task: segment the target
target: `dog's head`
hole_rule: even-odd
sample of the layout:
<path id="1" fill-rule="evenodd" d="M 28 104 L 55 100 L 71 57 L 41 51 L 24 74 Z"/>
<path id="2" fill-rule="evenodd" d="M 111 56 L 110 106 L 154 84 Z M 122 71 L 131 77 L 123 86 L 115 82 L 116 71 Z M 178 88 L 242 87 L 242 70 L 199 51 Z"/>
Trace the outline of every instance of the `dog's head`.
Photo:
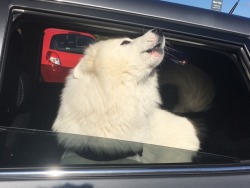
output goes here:
<path id="1" fill-rule="evenodd" d="M 97 42 L 86 49 L 84 58 L 78 64 L 73 71 L 73 77 L 78 78 L 87 73 L 95 73 L 96 75 L 103 76 L 115 77 L 115 79 L 127 79 L 132 78 L 141 79 L 147 77 L 151 73 L 154 68 L 160 64 L 164 56 L 165 38 L 160 30 L 154 29 L 149 31 L 143 35 L 135 39 L 125 38 L 111 39 L 104 41 Z"/>

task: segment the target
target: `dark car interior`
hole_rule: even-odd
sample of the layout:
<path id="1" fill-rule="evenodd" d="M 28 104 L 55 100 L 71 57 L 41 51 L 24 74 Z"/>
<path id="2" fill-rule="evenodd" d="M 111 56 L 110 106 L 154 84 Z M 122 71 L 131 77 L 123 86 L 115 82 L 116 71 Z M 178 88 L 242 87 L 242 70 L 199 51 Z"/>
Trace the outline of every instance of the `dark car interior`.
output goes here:
<path id="1" fill-rule="evenodd" d="M 135 26 L 96 21 L 67 22 L 56 18 L 52 19 L 48 17 L 43 16 L 24 14 L 16 17 L 10 28 L 7 45 L 7 52 L 5 55 L 2 88 L 0 95 L 0 126 L 23 128 L 50 131 L 59 106 L 60 94 L 64 84 L 58 83 L 46 83 L 41 80 L 40 69 L 43 33 L 44 29 L 51 27 L 87 32 L 110 37 L 126 36 L 135 37 L 150 28 L 139 28 Z M 201 69 L 209 75 L 215 86 L 216 94 L 211 108 L 205 112 L 200 113 L 182 114 L 194 120 L 201 119 L 206 128 L 206 135 L 202 141 L 202 151 L 210 153 L 238 158 L 242 162 L 248 162 L 250 159 L 250 102 L 249 83 L 246 82 L 247 78 L 242 64 L 243 56 L 238 48 L 223 44 L 217 43 L 212 44 L 209 39 L 205 39 L 201 40 L 194 37 L 187 40 L 183 39 L 185 36 L 169 31 L 164 31 L 166 35 L 171 47 L 186 54 L 189 63 Z M 163 107 L 171 111 L 178 98 L 175 86 L 169 85 L 165 85 L 160 88 L 163 102 Z M 170 56 L 168 52 L 162 65 L 158 68 L 159 74 L 171 63 Z M 174 54 L 176 59 L 181 58 L 178 54 Z M 199 41 L 193 44 L 190 39 Z M 15 144 L 15 139 L 10 142 Z M 183 38 L 179 40 L 179 36 Z M 58 154 L 54 157 L 58 158 Z"/>

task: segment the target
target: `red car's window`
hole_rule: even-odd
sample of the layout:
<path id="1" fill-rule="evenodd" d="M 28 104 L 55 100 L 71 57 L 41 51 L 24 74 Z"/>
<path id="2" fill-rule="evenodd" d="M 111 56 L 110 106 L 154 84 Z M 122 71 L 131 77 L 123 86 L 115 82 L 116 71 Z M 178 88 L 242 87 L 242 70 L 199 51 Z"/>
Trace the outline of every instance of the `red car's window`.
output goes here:
<path id="1" fill-rule="evenodd" d="M 68 30 L 53 28 L 48 28 L 44 30 L 44 33 L 42 50 L 41 67 L 41 81 L 44 82 L 63 83 L 68 74 L 70 70 L 76 66 L 80 59 L 84 57 L 84 52 L 85 48 L 96 41 L 96 40 L 92 33 L 80 32 L 72 30 Z"/>
<path id="2" fill-rule="evenodd" d="M 50 49 L 58 50 L 60 51 L 74 53 L 81 54 L 83 53 L 83 49 L 89 45 L 90 44 L 95 42 L 93 38 L 86 36 L 85 36 L 78 34 L 57 34 L 52 37 L 50 45 Z"/>

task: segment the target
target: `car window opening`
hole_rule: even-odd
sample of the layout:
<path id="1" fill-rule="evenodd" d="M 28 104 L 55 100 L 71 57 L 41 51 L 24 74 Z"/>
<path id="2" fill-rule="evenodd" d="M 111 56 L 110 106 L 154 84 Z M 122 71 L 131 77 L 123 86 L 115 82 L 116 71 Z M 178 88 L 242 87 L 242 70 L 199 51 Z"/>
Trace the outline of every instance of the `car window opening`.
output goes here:
<path id="1" fill-rule="evenodd" d="M 70 148 L 62 148 L 56 143 L 57 135 L 50 132 L 43 133 L 29 130 L 39 130 L 50 131 L 58 111 L 61 92 L 64 86 L 65 80 L 70 70 L 76 66 L 80 58 L 84 58 L 84 49 L 97 41 L 118 36 L 124 34 L 114 29 L 100 31 L 98 27 L 87 28 L 72 25 L 66 26 L 46 24 L 43 20 L 27 20 L 21 23 L 17 19 L 18 30 L 13 29 L 8 44 L 0 102 L 0 126 L 9 127 L 5 130 L 1 130 L 3 140 L 6 144 L 5 148 L 6 154 L 5 158 L 8 162 L 4 164 L 0 163 L 0 166 L 15 164 L 35 165 L 29 159 L 25 160 L 25 152 L 30 153 L 29 149 L 40 144 L 42 149 L 34 149 L 34 156 L 41 156 L 43 152 L 47 153 L 47 159 L 39 159 L 41 164 L 50 164 L 62 162 L 62 165 L 97 164 L 138 164 L 132 159 L 120 160 L 123 155 L 117 157 L 105 155 L 101 156 L 102 162 L 89 148 L 84 151 L 85 155 L 81 156 L 82 151 L 75 151 Z M 179 109 L 174 112 L 179 115 L 189 117 L 191 121 L 204 122 L 204 127 L 199 127 L 204 130 L 206 136 L 202 136 L 202 151 L 193 159 L 193 164 L 233 163 L 250 160 L 249 146 L 250 130 L 248 125 L 250 109 L 250 95 L 243 77 L 244 70 L 240 70 L 236 64 L 241 64 L 232 53 L 239 54 L 232 48 L 233 53 L 221 49 L 216 51 L 217 46 L 208 45 L 208 48 L 172 40 L 170 42 L 172 48 L 167 50 L 164 60 L 157 70 L 159 72 L 160 92 L 163 101 L 162 108 L 174 111 L 180 99 L 178 95 L 178 86 L 173 83 L 164 83 L 164 77 L 169 68 L 194 66 L 203 71 L 212 80 L 215 93 L 210 108 L 198 113 L 192 112 L 184 113 Z M 117 142 L 118 145 L 126 145 L 127 142 L 105 139 L 62 134 L 65 137 L 70 137 L 77 142 L 85 143 L 90 140 L 97 143 Z M 164 154 L 169 153 L 180 156 L 193 155 L 193 152 L 154 146 L 147 146 L 154 151 Z M 28 140 L 29 142 L 22 152 L 17 148 Z M 8 158 L 13 153 L 17 154 L 17 158 L 12 159 Z M 136 154 L 141 154 L 140 142 Z M 147 163 L 153 164 L 154 160 Z M 114 159 L 111 163 L 108 159 Z"/>

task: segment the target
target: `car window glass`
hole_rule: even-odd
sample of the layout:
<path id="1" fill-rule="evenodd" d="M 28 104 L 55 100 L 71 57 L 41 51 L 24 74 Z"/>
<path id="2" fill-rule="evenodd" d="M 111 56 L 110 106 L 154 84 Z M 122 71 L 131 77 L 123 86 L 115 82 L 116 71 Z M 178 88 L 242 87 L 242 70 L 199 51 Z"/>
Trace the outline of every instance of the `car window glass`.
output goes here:
<path id="1" fill-rule="evenodd" d="M 42 166 L 55 165 L 63 166 L 74 165 L 78 165 L 80 166 L 101 164 L 105 165 L 132 164 L 171 164 L 175 163 L 188 164 L 211 164 L 222 163 L 237 163 L 238 159 L 201 152 L 196 153 L 191 151 L 173 148 L 139 143 L 136 143 L 118 140 L 80 135 L 76 135 L 64 133 L 60 133 L 56 134 L 52 132 L 45 131 L 5 128 L 1 127 L 0 130 L 1 145 L 0 162 L 0 167 Z M 106 144 L 117 144 L 124 147 L 132 144 L 137 147 L 137 151 L 134 153 L 124 153 L 121 155 L 111 155 L 105 154 L 105 152 L 100 150 L 92 151 L 84 146 L 86 142 Z M 83 144 L 81 150 L 77 149 L 59 141 L 62 138 L 67 139 L 72 143 L 79 144 Z M 142 151 L 144 154 L 144 159 L 141 155 Z M 144 149 L 140 148 L 143 144 Z M 152 157 L 153 154 L 157 157 Z"/>
<path id="2" fill-rule="evenodd" d="M 89 44 L 94 43 L 94 39 L 89 37 L 83 36 L 79 34 L 57 34 L 59 35 L 54 35 L 51 40 L 50 47 L 50 49 L 58 50 L 61 51 L 66 52 L 79 54 L 83 54 L 83 51 Z"/>

